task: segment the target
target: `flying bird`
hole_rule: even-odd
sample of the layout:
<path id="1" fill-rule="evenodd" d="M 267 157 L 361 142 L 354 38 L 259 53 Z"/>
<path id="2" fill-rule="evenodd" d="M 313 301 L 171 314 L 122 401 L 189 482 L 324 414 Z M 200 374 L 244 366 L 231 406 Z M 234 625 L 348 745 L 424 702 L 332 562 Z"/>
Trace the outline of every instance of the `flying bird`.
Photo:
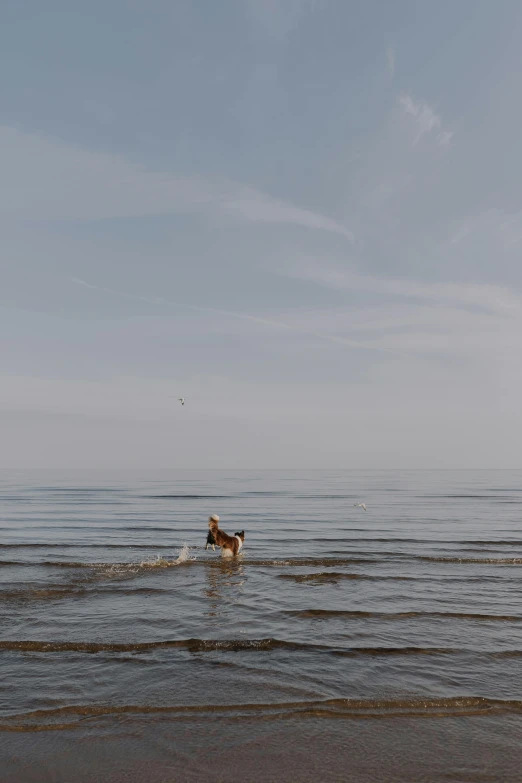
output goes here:
<path id="1" fill-rule="evenodd" d="M 367 508 L 365 504 L 363 503 L 358 503 L 354 504 L 355 507 L 362 508 L 366 513 L 367 509 Z"/>
<path id="2" fill-rule="evenodd" d="M 185 398 L 181 397 L 182 398 L 178 398 L 182 406 L 185 404 Z"/>

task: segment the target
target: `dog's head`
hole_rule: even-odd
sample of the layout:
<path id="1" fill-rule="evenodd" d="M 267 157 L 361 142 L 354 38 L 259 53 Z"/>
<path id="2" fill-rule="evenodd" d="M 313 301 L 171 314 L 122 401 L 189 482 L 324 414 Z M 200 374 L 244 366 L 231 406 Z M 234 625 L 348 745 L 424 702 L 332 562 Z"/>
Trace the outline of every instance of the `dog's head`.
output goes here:
<path id="1" fill-rule="evenodd" d="M 238 537 L 243 543 L 245 536 L 245 532 L 243 531 L 239 532 L 236 532 L 234 535 Z"/>

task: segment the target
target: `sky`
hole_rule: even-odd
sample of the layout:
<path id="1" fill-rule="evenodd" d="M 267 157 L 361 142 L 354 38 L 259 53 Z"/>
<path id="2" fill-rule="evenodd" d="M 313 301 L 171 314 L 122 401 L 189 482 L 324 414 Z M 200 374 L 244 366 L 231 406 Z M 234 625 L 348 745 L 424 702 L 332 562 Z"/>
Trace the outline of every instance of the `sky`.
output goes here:
<path id="1" fill-rule="evenodd" d="M 95 0 L 83 4 L 62 0 L 3 0 L 0 33 L 0 468 L 339 468 L 522 468 L 522 102 L 520 96 L 522 8 L 518 0 L 225 0 Z"/>

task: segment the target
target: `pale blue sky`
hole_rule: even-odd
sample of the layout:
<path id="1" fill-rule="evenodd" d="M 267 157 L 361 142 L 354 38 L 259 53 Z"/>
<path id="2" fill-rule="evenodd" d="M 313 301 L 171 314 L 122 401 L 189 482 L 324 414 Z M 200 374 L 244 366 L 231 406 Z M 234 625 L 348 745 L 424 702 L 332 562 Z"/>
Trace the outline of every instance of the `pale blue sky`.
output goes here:
<path id="1" fill-rule="evenodd" d="M 522 71 L 522 7 L 518 1 L 328 0 L 94 0 L 88 3 L 5 0 L 0 28 L 0 410 L 2 467 L 522 467 L 522 176 L 520 75 Z"/>

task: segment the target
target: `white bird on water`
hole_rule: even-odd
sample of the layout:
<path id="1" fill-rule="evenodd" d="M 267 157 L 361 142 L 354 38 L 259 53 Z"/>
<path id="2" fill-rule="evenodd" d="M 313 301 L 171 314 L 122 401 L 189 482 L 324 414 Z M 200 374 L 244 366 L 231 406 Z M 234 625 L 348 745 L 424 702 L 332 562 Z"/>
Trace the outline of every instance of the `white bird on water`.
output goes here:
<path id="1" fill-rule="evenodd" d="M 178 398 L 182 406 L 185 404 L 185 398 L 181 397 L 182 398 Z"/>
<path id="2" fill-rule="evenodd" d="M 356 507 L 361 508 L 366 512 L 367 510 L 366 505 L 363 503 L 357 503 L 353 505 Z"/>

